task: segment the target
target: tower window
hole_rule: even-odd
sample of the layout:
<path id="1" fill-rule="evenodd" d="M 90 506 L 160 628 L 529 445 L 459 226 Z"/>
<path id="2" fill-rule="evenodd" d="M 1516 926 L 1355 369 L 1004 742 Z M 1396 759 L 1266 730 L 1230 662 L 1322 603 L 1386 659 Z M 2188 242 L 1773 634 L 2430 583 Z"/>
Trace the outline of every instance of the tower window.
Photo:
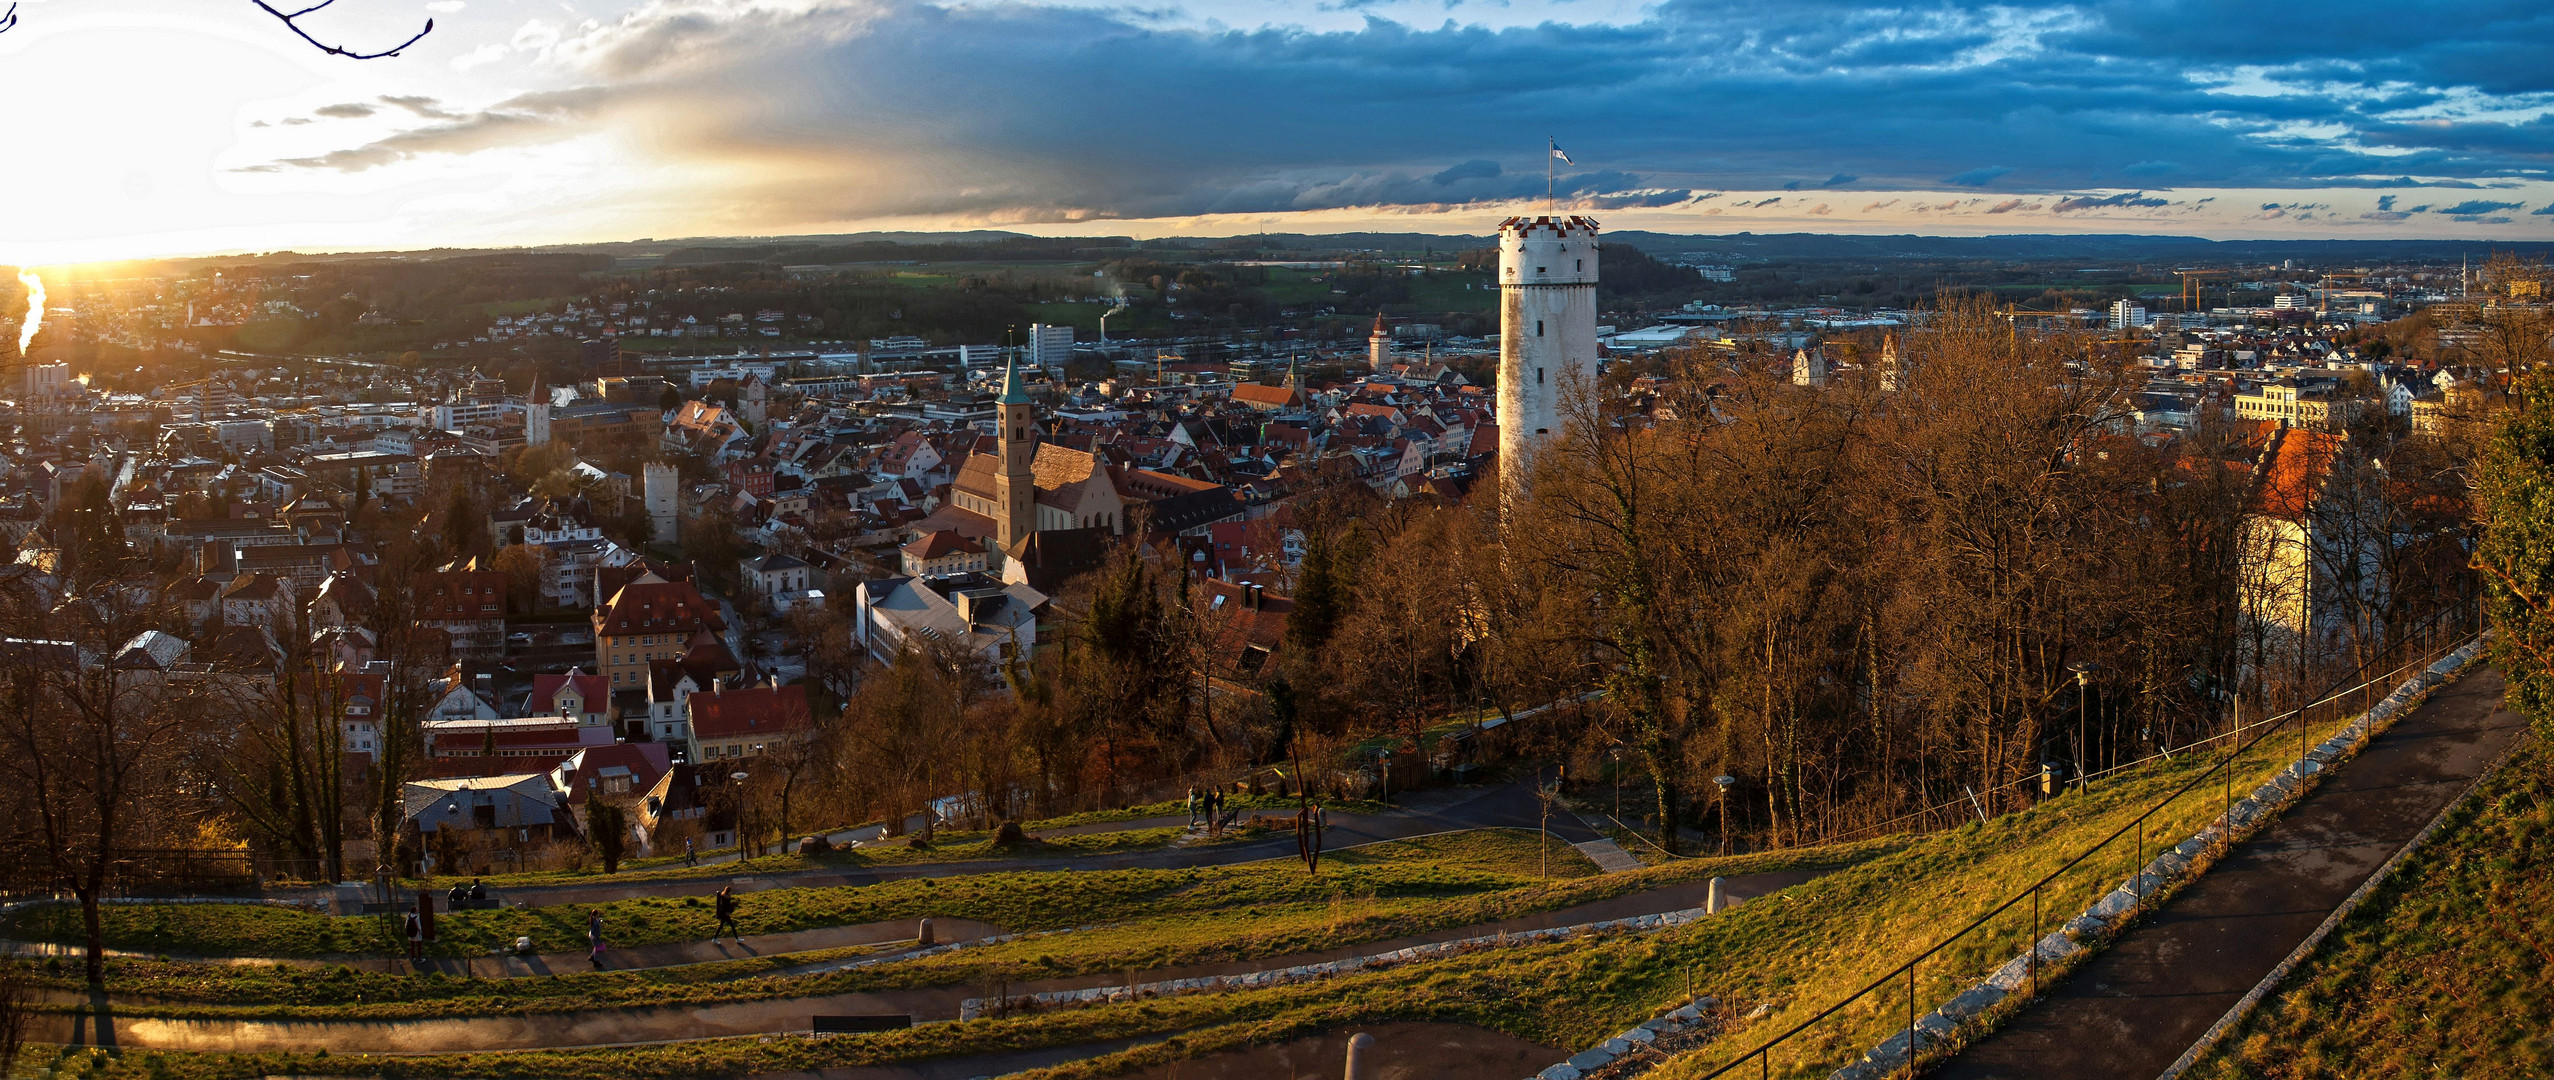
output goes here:
<path id="1" fill-rule="evenodd" d="M 1539 266 L 1537 266 L 1537 274 L 1544 274 L 1548 272 L 1548 268 Z"/>
<path id="2" fill-rule="evenodd" d="M 1538 385 L 1543 385 L 1545 382 L 1545 368 L 1538 367 L 1536 372 Z"/>
<path id="3" fill-rule="evenodd" d="M 1579 271 L 1584 271 L 1584 258 L 1575 260 L 1575 269 Z"/>
<path id="4" fill-rule="evenodd" d="M 1536 324 L 1536 336 L 1544 336 L 1544 321 L 1538 320 Z"/>

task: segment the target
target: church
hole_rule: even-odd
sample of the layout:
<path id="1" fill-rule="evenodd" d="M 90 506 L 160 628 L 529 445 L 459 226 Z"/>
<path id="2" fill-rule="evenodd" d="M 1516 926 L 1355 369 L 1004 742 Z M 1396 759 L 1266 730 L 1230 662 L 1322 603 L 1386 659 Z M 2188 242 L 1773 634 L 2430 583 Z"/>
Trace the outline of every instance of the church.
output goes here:
<path id="1" fill-rule="evenodd" d="M 1245 507 L 1225 488 L 1208 482 L 1108 463 L 1098 453 L 1056 445 L 1041 439 L 1031 401 L 1015 359 L 1007 368 L 997 408 L 994 453 L 971 452 L 963 459 L 950 487 L 949 501 L 915 526 L 914 535 L 923 540 L 945 531 L 984 545 L 1005 581 L 1040 587 L 1098 563 L 1109 542 L 1136 527 L 1135 512 L 1148 510 L 1150 528 L 1171 532 L 1192 531 L 1214 521 L 1240 517 Z"/>

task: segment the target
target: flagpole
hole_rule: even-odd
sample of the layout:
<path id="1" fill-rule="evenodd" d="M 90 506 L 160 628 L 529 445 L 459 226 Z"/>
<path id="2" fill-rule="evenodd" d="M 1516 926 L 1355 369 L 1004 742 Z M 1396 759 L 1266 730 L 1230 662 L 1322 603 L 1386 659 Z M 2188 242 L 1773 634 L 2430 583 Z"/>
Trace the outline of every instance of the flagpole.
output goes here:
<path id="1" fill-rule="evenodd" d="M 1547 136 L 1547 152 L 1546 156 L 1547 176 L 1547 213 L 1555 213 L 1557 209 L 1555 190 L 1555 167 L 1553 163 L 1557 150 L 1557 141 L 1555 136 Z"/>

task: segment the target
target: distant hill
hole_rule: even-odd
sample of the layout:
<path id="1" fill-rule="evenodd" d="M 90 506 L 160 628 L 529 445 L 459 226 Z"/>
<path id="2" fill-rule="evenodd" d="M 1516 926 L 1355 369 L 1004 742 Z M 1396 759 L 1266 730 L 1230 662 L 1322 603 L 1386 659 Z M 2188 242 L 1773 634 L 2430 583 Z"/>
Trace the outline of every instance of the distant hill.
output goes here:
<path id="1" fill-rule="evenodd" d="M 943 232 L 875 232 L 789 236 L 686 237 L 513 248 L 460 248 L 309 255 L 287 252 L 178 260 L 169 263 L 268 264 L 390 257 L 435 260 L 526 252 L 660 258 L 668 266 L 726 263 L 825 264 L 890 261 L 1094 261 L 1135 252 L 1190 253 L 1189 258 L 1330 257 L 1373 252 L 1395 258 L 1493 247 L 1495 235 L 1359 232 L 1320 234 L 1272 233 L 1138 240 L 1125 236 L 1041 237 L 998 229 Z M 2070 260 L 2179 264 L 2276 263 L 2287 260 L 2326 265 L 2483 260 L 2497 251 L 2554 259 L 2554 242 L 2447 240 L 2212 240 L 2201 237 L 2135 234 L 2021 234 L 1966 237 L 1805 233 L 1680 234 L 1617 229 L 1604 238 L 1656 256 L 1699 255 L 1726 262 L 1872 260 L 2045 262 Z"/>

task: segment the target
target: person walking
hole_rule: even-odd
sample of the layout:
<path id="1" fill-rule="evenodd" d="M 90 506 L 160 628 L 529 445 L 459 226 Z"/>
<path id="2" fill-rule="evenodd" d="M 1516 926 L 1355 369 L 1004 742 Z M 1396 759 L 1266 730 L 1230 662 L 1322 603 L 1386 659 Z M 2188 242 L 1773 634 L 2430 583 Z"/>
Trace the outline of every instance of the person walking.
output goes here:
<path id="1" fill-rule="evenodd" d="M 599 970 L 603 967 L 603 959 L 605 948 L 600 908 L 590 909 L 587 926 L 590 946 L 590 959 L 593 967 Z"/>
<path id="2" fill-rule="evenodd" d="M 684 841 L 686 865 L 694 868 L 698 866 L 698 860 L 693 838 L 686 837 Z"/>
<path id="3" fill-rule="evenodd" d="M 741 938 L 735 919 L 737 900 L 732 891 L 732 886 L 723 886 L 715 896 L 714 909 L 717 925 L 712 938 L 714 943 L 723 932 L 741 946 Z"/>
<path id="4" fill-rule="evenodd" d="M 419 964 L 422 959 L 422 923 L 417 913 L 413 910 L 406 915 L 404 927 L 407 941 L 408 957 L 412 964 Z"/>
<path id="5" fill-rule="evenodd" d="M 1198 823 L 1198 817 L 1200 798 L 1199 790 L 1194 784 L 1187 789 L 1186 805 L 1188 816 L 1188 826 L 1194 828 Z"/>

